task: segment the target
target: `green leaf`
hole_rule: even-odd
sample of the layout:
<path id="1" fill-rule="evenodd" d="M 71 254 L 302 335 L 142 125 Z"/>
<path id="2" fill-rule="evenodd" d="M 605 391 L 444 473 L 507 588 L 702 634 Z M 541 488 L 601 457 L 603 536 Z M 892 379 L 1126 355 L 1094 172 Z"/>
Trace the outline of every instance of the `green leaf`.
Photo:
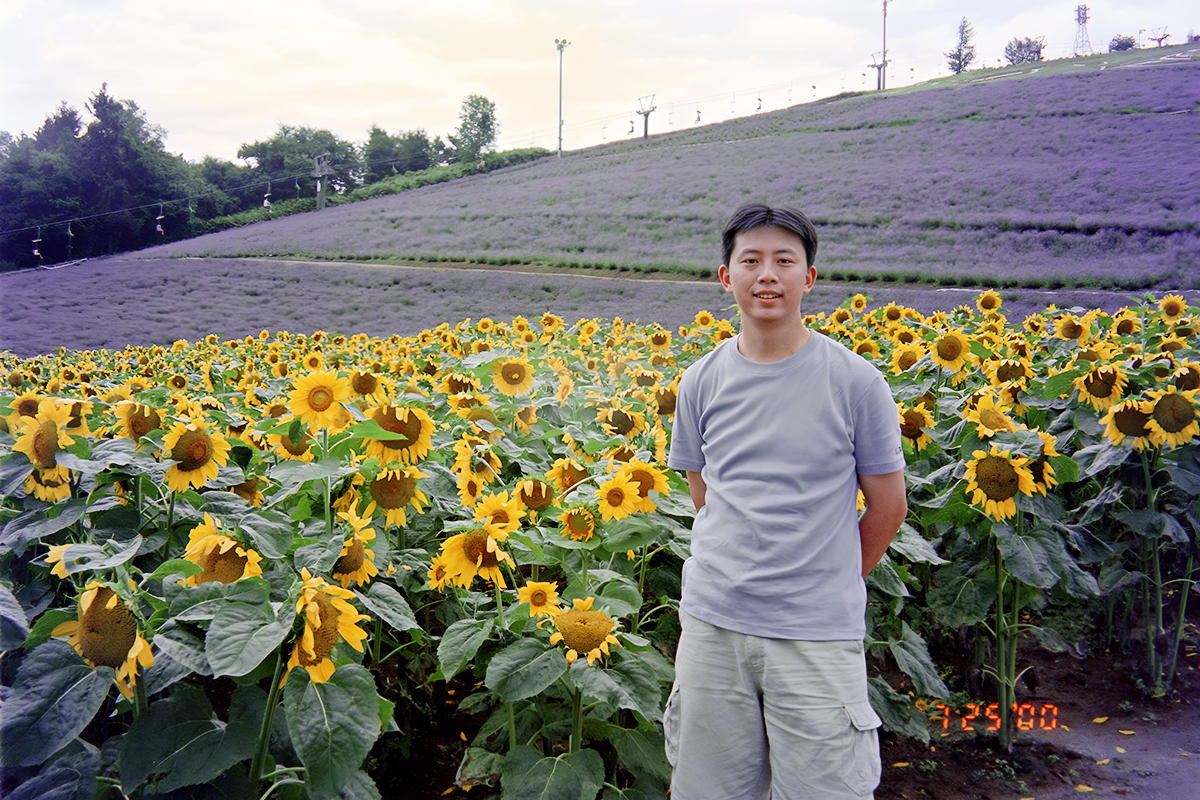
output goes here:
<path id="1" fill-rule="evenodd" d="M 447 628 L 438 645 L 437 655 L 443 679 L 448 681 L 462 669 L 466 663 L 472 659 L 481 645 L 488 637 L 495 626 L 491 620 L 477 621 L 473 619 L 463 619 L 455 622 Z"/>
<path id="2" fill-rule="evenodd" d="M 615 553 L 622 553 L 627 550 L 636 550 L 657 539 L 660 533 L 660 527 L 656 521 L 643 515 L 639 515 L 609 523 L 605 528 L 604 544 L 606 548 Z"/>
<path id="3" fill-rule="evenodd" d="M 907 597 L 911 595 L 897 571 L 889 555 L 885 553 L 866 578 L 866 583 L 879 591 L 893 597 Z"/>
<path id="4" fill-rule="evenodd" d="M 30 628 L 30 632 L 24 643 L 24 651 L 28 653 L 51 638 L 52 630 L 61 623 L 78 619 L 76 613 L 62 610 L 51 610 L 42 614 Z"/>
<path id="5" fill-rule="evenodd" d="M 568 674 L 573 684 L 587 696 L 620 708 L 625 708 L 637 711 L 648 719 L 659 719 L 662 714 L 662 694 L 660 685 L 650 668 L 639 661 L 627 658 L 605 667 L 595 666 L 589 667 L 582 656 L 573 664 Z"/>
<path id="6" fill-rule="evenodd" d="M 267 509 L 253 509 L 237 520 L 237 526 L 249 534 L 253 548 L 269 560 L 283 558 L 291 547 L 296 528 L 295 523 L 286 515 Z"/>
<path id="7" fill-rule="evenodd" d="M 381 795 L 373 779 L 366 773 L 359 771 L 350 777 L 349 781 L 343 786 L 339 794 L 340 800 L 381 800 Z"/>
<path id="8" fill-rule="evenodd" d="M 96 777 L 101 771 L 101 754 L 97 748 L 79 739 L 74 739 L 50 761 L 43 766 L 37 775 L 22 782 L 8 795 L 8 800 L 88 800 L 96 797 Z"/>
<path id="9" fill-rule="evenodd" d="M 889 552 L 894 550 L 913 563 L 928 563 L 936 565 L 947 563 L 946 559 L 939 556 L 932 544 L 923 537 L 917 530 L 907 523 L 903 523 L 889 547 Z"/>
<path id="10" fill-rule="evenodd" d="M 616 728 L 610 732 L 609 739 L 613 744 L 622 762 L 634 775 L 651 774 L 665 781 L 669 781 L 671 777 L 671 767 L 666 757 L 664 736 L 656 730 Z"/>
<path id="11" fill-rule="evenodd" d="M 39 646 L 21 662 L 9 697 L 0 708 L 0 762 L 8 766 L 30 766 L 39 764 L 66 745 L 84 729 L 101 707 L 115 676 L 114 671 L 109 667 L 91 668 L 66 641 L 52 640 Z"/>
<path id="12" fill-rule="evenodd" d="M 161 563 L 147 578 L 151 580 L 160 579 L 170 575 L 182 573 L 185 577 L 190 577 L 203 571 L 203 567 L 191 561 L 184 559 L 177 558 L 175 559 L 169 559 Z"/>
<path id="13" fill-rule="evenodd" d="M 935 665 L 930 657 L 926 643 L 922 637 L 910 628 L 907 622 L 902 622 L 902 639 L 888 641 L 889 648 L 901 670 L 912 678 L 915 687 L 920 694 L 944 699 L 949 697 L 949 690 L 939 676 Z"/>
<path id="14" fill-rule="evenodd" d="M 553 684 L 568 668 L 561 652 L 557 648 L 547 649 L 535 639 L 520 639 L 495 655 L 491 660 L 486 671 L 485 685 L 494 691 L 505 702 L 513 702 L 537 695 Z"/>
<path id="15" fill-rule="evenodd" d="M 241 676 L 250 672 L 278 648 L 291 629 L 294 618 L 289 614 L 283 619 L 279 619 L 269 610 L 269 606 L 235 603 L 224 607 L 214 616 L 205 641 L 205 654 L 215 675 Z"/>
<path id="16" fill-rule="evenodd" d="M 235 764 L 251 757 L 255 749 L 262 713 L 262 691 L 245 686 L 235 690 L 227 725 L 216 718 L 208 699 L 199 687 L 182 684 L 168 697 L 153 704 L 135 719 L 121 739 L 119 766 L 123 793 L 130 794 L 145 782 L 149 794 L 164 794 L 185 787 L 209 782 Z M 259 694 L 258 713 L 245 713 L 251 692 Z"/>
<path id="17" fill-rule="evenodd" d="M 193 672 L 205 676 L 214 674 L 205 652 L 205 643 L 203 639 L 187 627 L 173 622 L 160 629 L 154 637 L 154 645 L 175 661 L 187 667 Z"/>
<path id="18" fill-rule="evenodd" d="M 328 573 L 339 558 L 345 542 L 344 536 L 341 532 L 337 532 L 314 544 L 305 545 L 296 549 L 294 556 L 294 563 L 297 570 L 307 568 L 312 575 L 322 575 Z"/>
<path id="19" fill-rule="evenodd" d="M 627 616 L 636 612 L 641 608 L 642 598 L 635 583 L 628 578 L 621 576 L 606 581 L 595 589 L 599 607 L 608 612 L 610 616 L 617 618 Z"/>
<path id="20" fill-rule="evenodd" d="M 71 526 L 81 518 L 87 506 L 86 498 L 72 498 L 63 503 L 27 512 L 7 521 L 0 532 L 0 545 L 12 549 L 19 556 L 24 554 L 25 549 L 29 542 L 38 540 Z M 54 516 L 47 516 L 50 511 L 59 512 Z"/>
<path id="21" fill-rule="evenodd" d="M 965 575 L 956 564 L 951 563 L 935 573 L 934 586 L 927 592 L 927 599 L 932 610 L 945 624 L 952 628 L 978 623 L 986 618 L 994 598 L 995 580 L 989 575 Z"/>
<path id="22" fill-rule="evenodd" d="M 521 745 L 509 751 L 502 775 L 503 800 L 594 800 L 604 783 L 604 765 L 602 757 L 595 750 L 583 749 L 571 755 L 564 754 L 556 758 L 542 757 L 538 751 L 529 745 Z"/>
<path id="23" fill-rule="evenodd" d="M 264 607 L 268 604 L 270 595 L 270 585 L 261 577 L 251 577 L 239 580 L 231 584 L 221 584 L 217 582 L 208 582 L 196 587 L 185 587 L 170 601 L 169 616 L 179 621 L 199 622 L 211 620 L 219 611 L 231 603 L 241 603 Z"/>
<path id="24" fill-rule="evenodd" d="M 879 677 L 868 678 L 868 696 L 872 706 L 881 719 L 885 730 L 902 734 L 929 743 L 929 730 L 928 719 L 924 714 L 917 710 L 911 697 L 897 693 L 886 681 Z"/>
<path id="25" fill-rule="evenodd" d="M 1028 630 L 1036 637 L 1043 648 L 1051 652 L 1066 652 L 1071 649 L 1071 645 L 1056 629 L 1045 627 L 1038 627 L 1034 626 Z"/>
<path id="26" fill-rule="evenodd" d="M 367 592 L 356 591 L 355 594 L 367 609 L 381 618 L 397 631 L 401 631 L 420 628 L 409 605 L 403 596 L 387 583 L 373 582 Z"/>
<path id="27" fill-rule="evenodd" d="M 29 633 L 28 620 L 24 610 L 9 589 L 5 585 L 0 585 L 0 651 L 6 651 L 22 647 Z"/>
<path id="28" fill-rule="evenodd" d="M 295 667 L 290 674 L 284 692 L 288 731 L 296 751 L 305 767 L 306 787 L 313 798 L 336 798 L 343 789 L 355 779 L 361 765 L 380 733 L 377 694 L 373 678 L 365 668 L 355 664 L 338 666 L 328 682 L 312 683 L 308 671 Z"/>
<path id="29" fill-rule="evenodd" d="M 1069 370 L 1048 377 L 1045 381 L 1043 390 L 1041 395 L 1043 399 L 1053 399 L 1063 396 L 1069 396 L 1074 389 L 1074 380 L 1085 373 L 1080 370 Z"/>
<path id="30" fill-rule="evenodd" d="M 33 465 L 23 453 L 18 456 L 0 459 L 0 497 L 7 497 L 13 494 L 25 484 L 33 469 Z"/>
<path id="31" fill-rule="evenodd" d="M 1019 536 L 1010 526 L 998 524 L 993 527 L 999 549 L 1004 557 L 1004 564 L 1011 575 L 1027 585 L 1043 589 L 1051 588 L 1063 577 L 1055 567 L 1054 560 L 1047 549 L 1054 545 L 1046 539 L 1057 535 L 1045 529 L 1035 529 Z"/>

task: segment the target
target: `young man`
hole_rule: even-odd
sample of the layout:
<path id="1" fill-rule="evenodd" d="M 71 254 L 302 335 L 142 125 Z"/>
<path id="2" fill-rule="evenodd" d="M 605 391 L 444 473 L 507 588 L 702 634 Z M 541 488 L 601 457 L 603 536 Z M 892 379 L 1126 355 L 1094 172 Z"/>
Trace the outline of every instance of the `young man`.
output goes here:
<path id="1" fill-rule="evenodd" d="M 878 718 L 868 700 L 863 642 L 865 634 L 865 577 L 883 555 L 906 515 L 901 436 L 895 402 L 881 373 L 863 357 L 804 325 L 800 301 L 814 286 L 817 239 L 814 225 L 797 210 L 751 205 L 739 209 L 725 226 L 720 281 L 740 307 L 742 332 L 692 365 L 681 378 L 668 465 L 685 472 L 697 514 L 693 527 L 692 555 L 683 567 L 682 630 L 676 661 L 676 680 L 665 716 L 673 800 L 770 800 L 871 798 L 879 780 Z M 867 508 L 859 518 L 857 493 L 861 488 Z"/>

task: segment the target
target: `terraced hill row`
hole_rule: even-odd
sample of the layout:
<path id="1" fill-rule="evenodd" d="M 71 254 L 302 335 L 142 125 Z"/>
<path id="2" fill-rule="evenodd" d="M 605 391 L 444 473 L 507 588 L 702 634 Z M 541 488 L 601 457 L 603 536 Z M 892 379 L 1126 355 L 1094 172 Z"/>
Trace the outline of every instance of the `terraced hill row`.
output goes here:
<path id="1" fill-rule="evenodd" d="M 818 265 L 827 279 L 934 282 L 941 285 L 1200 289 L 1200 44 L 977 72 L 905 89 L 839 97 L 722 123 L 591 148 L 446 183 L 223 232 L 143 251 L 144 258 L 177 255 L 313 255 L 321 257 L 477 261 L 703 273 L 719 264 L 718 233 L 722 221 L 737 205 L 750 200 L 796 205 L 818 221 L 822 239 Z"/>

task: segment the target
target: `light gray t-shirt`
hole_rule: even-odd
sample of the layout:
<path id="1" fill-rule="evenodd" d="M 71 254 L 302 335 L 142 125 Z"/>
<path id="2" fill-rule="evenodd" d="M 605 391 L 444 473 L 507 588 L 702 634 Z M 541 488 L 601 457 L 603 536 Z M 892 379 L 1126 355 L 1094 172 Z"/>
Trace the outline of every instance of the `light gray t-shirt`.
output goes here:
<path id="1" fill-rule="evenodd" d="M 904 468 L 898 411 L 884 376 L 864 358 L 816 331 L 800 351 L 781 361 L 760 364 L 744 357 L 733 338 L 689 367 L 681 379 L 668 463 L 673 469 L 699 471 L 707 484 L 706 503 L 694 520 L 691 558 L 684 564 L 682 606 L 691 615 L 728 630 L 770 638 L 819 641 L 861 639 L 865 634 L 866 587 L 861 575 L 861 548 L 857 520 L 857 474 L 886 474 Z"/>

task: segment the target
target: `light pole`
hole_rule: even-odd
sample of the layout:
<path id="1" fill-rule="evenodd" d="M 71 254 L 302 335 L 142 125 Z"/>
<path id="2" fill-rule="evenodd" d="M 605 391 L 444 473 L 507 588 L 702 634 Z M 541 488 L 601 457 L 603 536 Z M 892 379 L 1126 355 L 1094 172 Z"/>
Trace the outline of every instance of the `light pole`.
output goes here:
<path id="1" fill-rule="evenodd" d="M 888 0 L 883 0 L 883 38 L 882 63 L 880 67 L 879 78 L 879 88 L 881 91 L 886 89 L 886 69 L 888 62 L 887 54 L 886 37 L 887 11 Z"/>
<path id="2" fill-rule="evenodd" d="M 559 102 L 558 125 L 558 142 L 557 157 L 561 158 L 562 154 L 562 136 L 563 126 L 562 103 L 563 50 L 571 44 L 568 40 L 555 38 L 555 43 L 560 57 L 559 70 Z"/>

